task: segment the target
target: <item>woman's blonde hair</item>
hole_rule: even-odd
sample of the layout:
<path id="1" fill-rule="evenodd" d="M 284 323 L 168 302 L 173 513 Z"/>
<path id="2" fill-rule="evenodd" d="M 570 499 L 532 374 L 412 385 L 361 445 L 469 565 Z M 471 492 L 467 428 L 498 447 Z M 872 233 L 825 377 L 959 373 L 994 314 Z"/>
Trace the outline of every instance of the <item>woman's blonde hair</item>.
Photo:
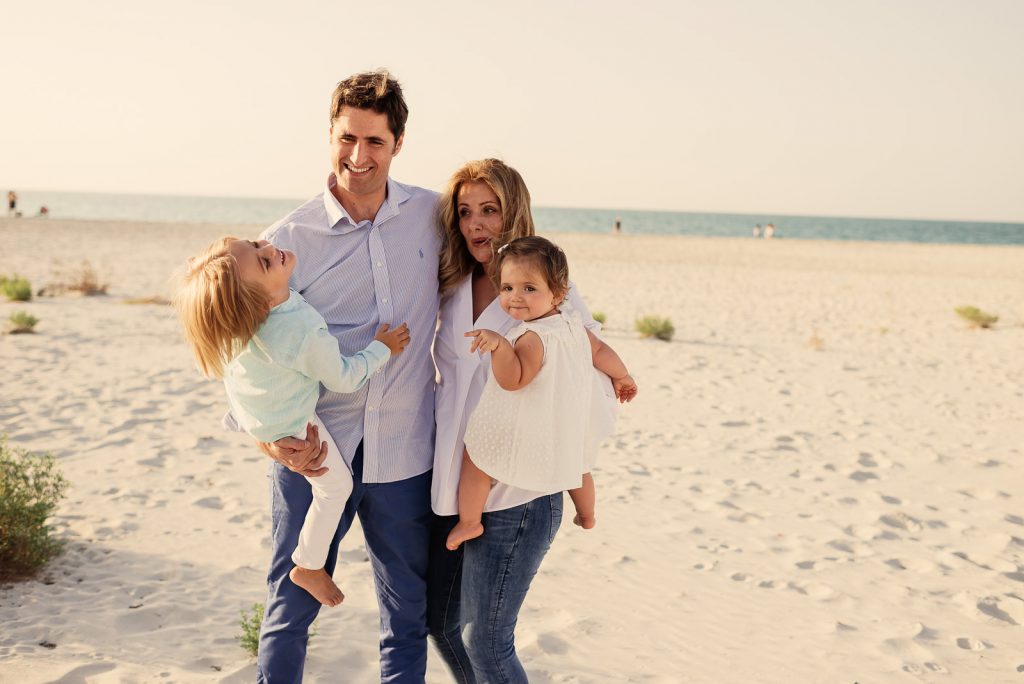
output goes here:
<path id="1" fill-rule="evenodd" d="M 241 277 L 237 261 L 230 253 L 229 246 L 236 238 L 228 236 L 215 241 L 200 255 L 189 260 L 174 297 L 174 305 L 183 325 L 186 339 L 196 358 L 200 371 L 207 377 L 222 377 L 226 365 L 245 347 L 268 316 L 270 308 L 268 295 L 255 284 L 245 282 Z"/>
<path id="2" fill-rule="evenodd" d="M 470 253 L 459 227 L 458 198 L 460 190 L 465 183 L 484 182 L 498 198 L 502 215 L 502 231 L 499 239 L 491 243 L 493 251 L 515 238 L 535 235 L 535 230 L 530 207 L 530 195 L 525 183 L 519 173 L 500 160 L 490 158 L 468 162 L 454 173 L 440 199 L 437 212 L 437 222 L 441 235 L 442 243 L 439 268 L 439 287 L 442 295 L 450 293 L 476 267 L 477 262 Z"/>

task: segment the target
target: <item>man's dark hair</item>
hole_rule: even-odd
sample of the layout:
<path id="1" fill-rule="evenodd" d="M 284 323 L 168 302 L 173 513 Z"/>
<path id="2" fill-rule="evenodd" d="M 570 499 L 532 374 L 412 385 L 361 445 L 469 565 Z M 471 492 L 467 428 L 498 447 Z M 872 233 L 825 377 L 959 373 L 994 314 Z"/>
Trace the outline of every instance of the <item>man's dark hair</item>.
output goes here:
<path id="1" fill-rule="evenodd" d="M 330 113 L 330 121 L 332 125 L 341 112 L 342 108 L 347 106 L 387 115 L 389 128 L 397 141 L 403 135 L 408 115 L 408 109 L 399 83 L 385 70 L 355 74 L 338 83 L 332 97 Z"/>

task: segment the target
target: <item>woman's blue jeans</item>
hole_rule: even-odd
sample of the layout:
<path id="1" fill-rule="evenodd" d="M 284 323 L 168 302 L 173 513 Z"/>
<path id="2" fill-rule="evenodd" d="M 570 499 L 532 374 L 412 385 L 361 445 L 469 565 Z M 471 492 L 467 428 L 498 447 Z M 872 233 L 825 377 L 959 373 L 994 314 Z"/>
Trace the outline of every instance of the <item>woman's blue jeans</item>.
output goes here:
<path id="1" fill-rule="evenodd" d="M 483 514 L 484 535 L 465 544 L 461 551 L 447 552 L 443 544 L 448 532 L 457 520 L 456 516 L 438 518 L 433 540 L 428 592 L 428 621 L 431 637 L 456 680 L 461 684 L 516 684 L 528 682 L 527 676 L 515 652 L 514 633 L 519 612 L 533 579 L 556 534 L 562 519 L 563 494 L 540 497 L 522 506 Z"/>

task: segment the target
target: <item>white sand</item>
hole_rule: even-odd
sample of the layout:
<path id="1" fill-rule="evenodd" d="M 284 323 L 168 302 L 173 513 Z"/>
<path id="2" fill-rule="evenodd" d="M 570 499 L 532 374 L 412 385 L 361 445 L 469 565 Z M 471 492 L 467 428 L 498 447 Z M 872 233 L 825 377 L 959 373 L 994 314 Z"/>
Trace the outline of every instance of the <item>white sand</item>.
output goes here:
<path id="1" fill-rule="evenodd" d="M 599 458 L 599 527 L 585 532 L 565 523 L 521 614 L 517 643 L 532 682 L 1022 682 L 1024 673 L 1024 259 L 1024 248 L 570 235 L 555 235 L 569 254 L 574 279 L 593 308 L 608 314 L 608 338 L 630 366 L 642 389 Z M 50 279 L 53 260 L 87 259 L 110 278 L 109 297 L 59 297 L 0 304 L 0 320 L 19 308 L 41 318 L 36 335 L 0 336 L 0 428 L 15 446 L 53 452 L 72 486 L 54 521 L 67 550 L 36 580 L 0 590 L 0 682 L 249 682 L 255 667 L 236 642 L 239 610 L 263 599 L 269 525 L 265 459 L 244 438 L 221 431 L 222 389 L 197 375 L 167 307 L 123 304 L 123 298 L 163 294 L 170 270 L 218 234 L 256 235 L 260 228 L 0 220 L 0 273 L 21 272 L 37 287 Z M 356 528 L 346 538 L 337 578 L 348 598 L 342 607 L 322 612 L 307 663 L 307 682 L 376 682 L 377 609 L 361 534 Z M 672 343 L 636 339 L 631 322 L 639 314 L 669 315 L 677 329 Z M 952 310 L 969 303 L 1002 316 L 994 331 L 968 330 Z M 431 651 L 428 682 L 449 681 L 437 655 Z"/>

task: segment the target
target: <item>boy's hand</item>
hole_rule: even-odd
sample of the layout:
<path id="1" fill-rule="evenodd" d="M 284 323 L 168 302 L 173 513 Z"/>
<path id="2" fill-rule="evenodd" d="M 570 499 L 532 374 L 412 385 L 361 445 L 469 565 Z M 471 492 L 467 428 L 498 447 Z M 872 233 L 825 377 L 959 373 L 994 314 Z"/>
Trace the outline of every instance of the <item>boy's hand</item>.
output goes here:
<path id="1" fill-rule="evenodd" d="M 626 403 L 631 401 L 636 397 L 638 390 L 637 386 L 631 375 L 628 374 L 620 378 L 612 378 L 613 388 L 617 397 L 621 403 Z"/>
<path id="2" fill-rule="evenodd" d="M 477 329 L 466 332 L 464 336 L 474 338 L 470 348 L 470 353 L 477 352 L 481 354 L 488 352 L 492 352 L 497 349 L 505 338 L 497 333 L 487 329 Z"/>
<path id="3" fill-rule="evenodd" d="M 388 324 L 383 324 L 379 327 L 374 339 L 383 343 L 388 347 L 393 355 L 399 354 L 409 343 L 410 339 L 410 335 L 407 323 L 403 324 L 391 331 Z"/>

